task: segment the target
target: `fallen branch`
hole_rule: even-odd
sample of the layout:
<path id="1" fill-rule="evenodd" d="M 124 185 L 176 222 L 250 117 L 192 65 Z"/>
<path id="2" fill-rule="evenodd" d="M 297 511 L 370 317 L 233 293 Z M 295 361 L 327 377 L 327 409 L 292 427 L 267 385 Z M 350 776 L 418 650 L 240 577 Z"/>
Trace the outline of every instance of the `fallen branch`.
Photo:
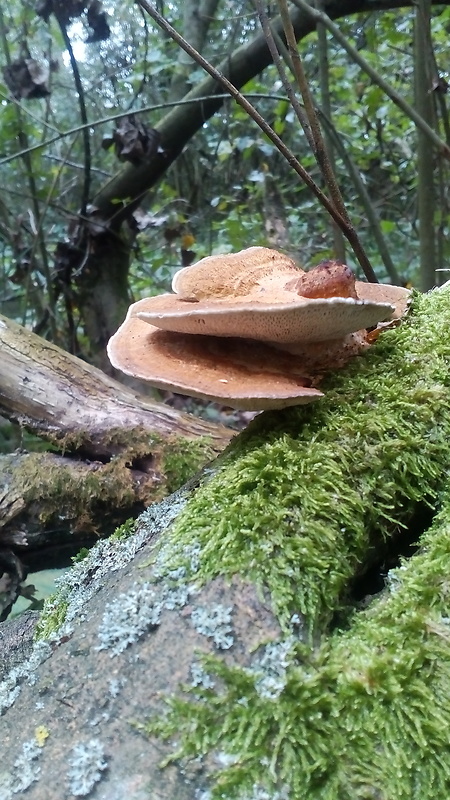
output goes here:
<path id="1" fill-rule="evenodd" d="M 28 331 L 5 317 L 0 317 L 0 414 L 42 438 L 53 451 L 29 453 L 18 452 L 0 457 L 0 549 L 21 557 L 27 550 L 27 565 L 33 569 L 41 565 L 40 550 L 71 544 L 75 552 L 89 538 L 107 535 L 118 525 L 175 489 L 224 448 L 233 435 L 232 431 L 143 398 L 96 369 Z"/>

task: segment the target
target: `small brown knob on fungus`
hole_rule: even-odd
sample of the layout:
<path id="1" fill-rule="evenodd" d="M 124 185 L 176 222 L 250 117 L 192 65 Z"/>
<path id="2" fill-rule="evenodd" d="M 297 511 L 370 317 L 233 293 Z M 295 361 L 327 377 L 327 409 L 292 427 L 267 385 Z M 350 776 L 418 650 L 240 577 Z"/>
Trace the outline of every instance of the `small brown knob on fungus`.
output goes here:
<path id="1" fill-rule="evenodd" d="M 315 267 L 290 281 L 286 284 L 285 289 L 292 291 L 296 291 L 301 297 L 312 298 L 349 297 L 354 299 L 358 299 L 355 284 L 355 277 L 351 269 L 341 261 L 333 260 L 324 260 Z"/>

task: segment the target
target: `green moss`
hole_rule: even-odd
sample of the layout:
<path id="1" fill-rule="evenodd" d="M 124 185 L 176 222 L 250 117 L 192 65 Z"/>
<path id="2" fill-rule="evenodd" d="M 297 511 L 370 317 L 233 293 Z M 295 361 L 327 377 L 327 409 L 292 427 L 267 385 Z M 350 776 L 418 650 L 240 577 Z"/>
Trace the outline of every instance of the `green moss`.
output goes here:
<path id="1" fill-rule="evenodd" d="M 136 520 L 133 518 L 129 518 L 121 525 L 116 529 L 110 538 L 113 539 L 122 540 L 126 539 L 133 534 L 136 530 Z"/>
<path id="2" fill-rule="evenodd" d="M 215 656 L 203 660 L 210 674 L 220 677 L 221 692 L 196 686 L 184 688 L 196 699 L 171 698 L 167 715 L 140 728 L 178 742 L 175 757 L 195 757 L 224 751 L 236 761 L 218 774 L 212 797 L 237 799 L 260 783 L 269 792 L 288 786 L 290 800 L 352 800 L 359 798 L 383 800 L 423 800 L 448 797 L 450 789 L 450 751 L 447 743 L 450 718 L 450 591 L 448 568 L 450 560 L 450 498 L 423 539 L 421 552 L 391 574 L 390 589 L 366 610 L 356 614 L 351 628 L 344 632 L 335 632 L 315 650 L 300 644 L 294 646 L 295 656 L 285 675 L 285 688 L 273 702 L 258 692 L 254 674 L 245 669 L 228 667 Z"/>
<path id="3" fill-rule="evenodd" d="M 188 549 L 198 547 L 198 569 L 192 573 L 196 583 L 205 583 L 218 575 L 243 577 L 270 591 L 273 606 L 292 648 L 281 691 L 273 698 L 261 691 L 255 670 L 226 664 L 219 656 L 205 658 L 202 664 L 220 688 L 186 686 L 177 697 L 168 698 L 167 713 L 142 726 L 146 732 L 177 743 L 176 760 L 206 756 L 226 766 L 213 774 L 212 798 L 312 800 L 433 800 L 450 796 L 450 580 L 450 495 L 446 495 L 450 457 L 450 294 L 448 290 L 414 298 L 413 315 L 397 329 L 385 333 L 368 353 L 325 382 L 326 398 L 317 405 L 259 417 L 220 459 L 220 468 L 187 504 L 165 544 L 168 569 L 183 563 L 189 569 Z M 427 503 L 437 508 L 442 501 L 442 509 L 422 539 L 422 550 L 390 575 L 387 590 L 367 608 L 353 611 L 346 630 L 331 630 L 329 622 L 342 607 L 350 581 L 372 557 L 374 550 L 409 522 L 418 504 Z M 289 621 L 296 613 L 305 624 L 301 643 Z"/>
<path id="4" fill-rule="evenodd" d="M 90 550 L 86 547 L 82 547 L 75 556 L 74 555 L 71 559 L 73 563 L 78 563 L 84 560 L 89 554 Z"/>
<path id="5" fill-rule="evenodd" d="M 59 591 L 45 599 L 43 609 L 36 627 L 34 637 L 36 640 L 47 639 L 61 627 L 65 620 L 68 606 L 68 602 L 61 599 Z"/>
<path id="6" fill-rule="evenodd" d="M 196 440 L 188 439 L 177 438 L 172 440 L 170 438 L 165 444 L 162 456 L 162 468 L 167 482 L 166 486 L 168 493 L 174 492 L 188 481 L 207 462 L 213 459 L 216 453 L 212 440 L 207 437 L 200 437 Z"/>
<path id="7" fill-rule="evenodd" d="M 286 625 L 293 612 L 303 614 L 311 631 L 325 623 L 336 612 L 350 580 L 368 557 L 371 545 L 386 539 L 407 523 L 419 502 L 432 503 L 441 489 L 450 458 L 450 405 L 447 400 L 450 386 L 450 304 L 448 291 L 415 297 L 413 316 L 398 328 L 384 333 L 369 352 L 324 382 L 326 397 L 314 406 L 291 408 L 284 412 L 261 415 L 243 436 L 230 446 L 220 461 L 220 469 L 189 503 L 174 528 L 173 541 L 180 554 L 185 544 L 198 543 L 201 551 L 201 569 L 196 578 L 206 582 L 217 575 L 249 577 L 269 590 L 282 623 Z"/>
<path id="8" fill-rule="evenodd" d="M 76 523 L 88 530 L 93 526 L 98 504 L 110 501 L 117 508 L 133 504 L 135 497 L 131 483 L 129 471 L 119 459 L 114 459 L 109 463 L 91 471 L 85 469 L 84 465 L 57 463 L 46 453 L 33 453 L 25 455 L 14 468 L 11 492 L 18 497 L 23 497 L 27 506 L 35 501 L 38 505 L 40 521 L 45 525 L 61 512 L 61 503 L 64 504 L 65 517 L 74 519 Z"/>
<path id="9" fill-rule="evenodd" d="M 16 456 L 6 456 L 4 460 L 6 470 L 11 472 L 11 496 L 23 497 L 27 506 L 36 501 L 41 523 L 48 524 L 61 513 L 61 503 L 63 503 L 65 519 L 74 519 L 74 525 L 87 531 L 96 531 L 99 509 L 107 504 L 118 510 L 135 507 L 137 503 L 147 504 L 157 502 L 178 488 L 215 454 L 214 443 L 207 437 L 202 437 L 197 440 L 177 436 L 162 439 L 158 436 L 150 436 L 142 427 L 127 431 L 112 429 L 106 443 L 114 445 L 120 452 L 107 463 L 96 465 L 95 469 L 87 469 L 84 461 L 57 462 L 47 453 L 26 453 L 18 461 Z M 142 494 L 137 500 L 131 465 L 141 458 L 154 462 L 155 469 L 165 478 L 149 483 L 146 495 Z M 68 450 L 74 442 L 64 442 Z"/>

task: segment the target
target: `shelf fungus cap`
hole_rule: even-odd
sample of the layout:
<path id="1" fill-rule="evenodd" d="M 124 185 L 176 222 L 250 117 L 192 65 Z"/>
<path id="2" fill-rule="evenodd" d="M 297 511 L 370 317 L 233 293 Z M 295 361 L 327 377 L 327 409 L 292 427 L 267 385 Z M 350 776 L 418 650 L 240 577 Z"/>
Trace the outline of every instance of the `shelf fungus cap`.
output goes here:
<path id="1" fill-rule="evenodd" d="M 251 247 L 236 253 L 209 256 L 188 267 L 180 269 L 174 276 L 172 282 L 172 290 L 182 299 L 188 301 L 199 301 L 203 299 L 215 299 L 245 296 L 260 289 L 264 285 L 270 286 L 279 280 L 282 287 L 287 280 L 298 278 L 303 272 L 291 258 L 275 250 L 263 247 Z"/>
<path id="2" fill-rule="evenodd" d="M 130 307 L 126 319 L 108 344 L 108 355 L 113 366 L 130 375 L 147 381 L 155 387 L 214 401 L 237 408 L 251 410 L 274 409 L 311 402 L 323 396 L 316 386 L 324 371 L 340 367 L 368 346 L 367 328 L 388 324 L 405 313 L 410 292 L 399 287 L 357 282 L 347 266 L 335 261 L 324 262 L 308 272 L 298 269 L 291 259 L 267 248 L 254 247 L 236 254 L 207 258 L 190 267 L 181 270 L 174 276 L 173 287 L 177 294 L 166 294 L 141 300 Z"/>
<path id="3" fill-rule="evenodd" d="M 358 284 L 358 294 L 353 274 L 346 265 L 335 261 L 324 262 L 308 272 L 301 270 L 286 256 L 268 248 L 255 247 L 230 255 L 209 257 L 176 273 L 172 285 L 177 294 L 165 294 L 145 299 L 139 311 L 140 318 L 152 326 L 175 332 L 223 337 L 240 337 L 281 344 L 321 341 L 342 337 L 358 330 L 371 327 L 391 317 L 395 304 L 385 290 L 379 295 L 373 290 L 366 294 L 363 283 Z"/>
<path id="4" fill-rule="evenodd" d="M 323 397 L 322 393 L 312 386 L 313 379 L 300 361 L 289 353 L 281 351 L 261 342 L 238 339 L 207 336 L 192 336 L 161 330 L 144 322 L 139 315 L 139 310 L 146 301 L 142 300 L 131 306 L 124 322 L 108 343 L 108 356 L 113 366 L 129 375 L 145 380 L 157 388 L 217 402 L 239 409 L 252 410 L 277 409 L 310 402 Z"/>

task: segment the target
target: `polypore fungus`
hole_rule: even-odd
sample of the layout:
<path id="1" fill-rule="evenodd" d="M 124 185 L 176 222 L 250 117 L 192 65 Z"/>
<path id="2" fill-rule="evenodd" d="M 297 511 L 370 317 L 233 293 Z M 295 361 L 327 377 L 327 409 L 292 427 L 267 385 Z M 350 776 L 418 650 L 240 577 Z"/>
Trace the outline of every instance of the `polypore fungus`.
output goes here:
<path id="1" fill-rule="evenodd" d="M 289 257 L 277 251 L 262 247 L 252 247 L 237 253 L 209 256 L 190 266 L 177 271 L 172 281 L 172 290 L 185 301 L 198 301 L 204 299 L 214 299 L 244 296 L 263 285 L 270 286 L 280 277 L 282 287 L 290 275 L 294 278 L 303 273 Z"/>
<path id="2" fill-rule="evenodd" d="M 312 401 L 323 395 L 316 387 L 321 372 L 341 365 L 368 345 L 365 330 L 404 312 L 409 292 L 403 288 L 357 282 L 347 266 L 337 261 L 324 262 L 307 273 L 297 268 L 292 259 L 267 248 L 254 247 L 235 254 L 207 258 L 176 273 L 172 285 L 177 294 L 166 294 L 141 300 L 131 306 L 125 321 L 108 344 L 108 354 L 113 366 L 132 376 L 146 380 L 156 387 L 216 401 L 238 408 L 258 410 L 283 407 Z"/>
<path id="3" fill-rule="evenodd" d="M 108 344 L 108 354 L 112 364 L 127 374 L 148 381 L 155 387 L 217 402 L 237 408 L 249 410 L 260 410 L 310 402 L 323 396 L 321 392 L 311 386 L 312 378 L 305 370 L 303 364 L 289 353 L 285 353 L 260 342 L 242 339 L 187 335 L 160 330 L 143 322 L 137 314 L 138 303 L 131 307 L 124 323 Z"/>

